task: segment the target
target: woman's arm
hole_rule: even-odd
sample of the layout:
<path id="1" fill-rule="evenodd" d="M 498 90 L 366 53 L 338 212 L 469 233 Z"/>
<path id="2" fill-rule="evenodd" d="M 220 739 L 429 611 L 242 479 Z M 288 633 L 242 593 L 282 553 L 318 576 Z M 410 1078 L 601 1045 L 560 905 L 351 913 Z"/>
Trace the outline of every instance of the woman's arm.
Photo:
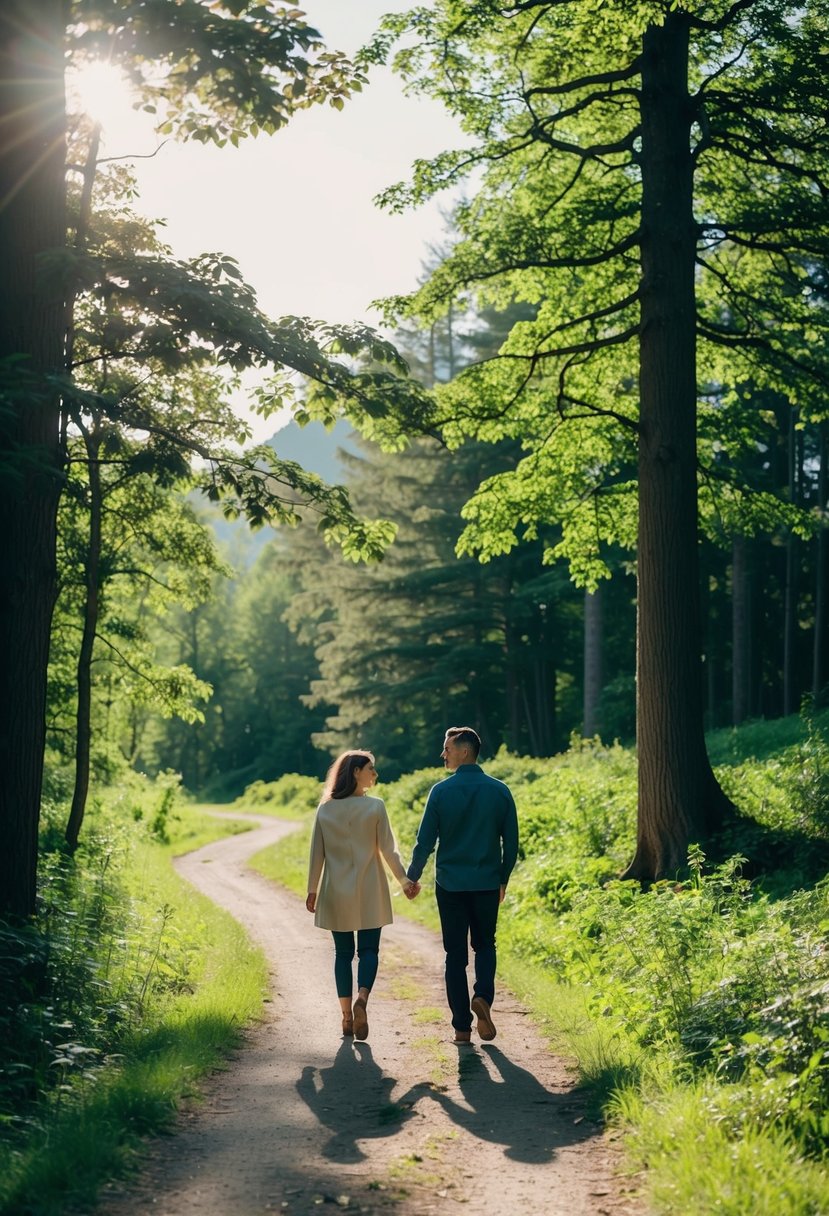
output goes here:
<path id="1" fill-rule="evenodd" d="M 317 813 L 314 823 L 310 850 L 306 906 L 309 911 L 314 912 L 316 903 L 316 896 L 325 859 L 324 840 Z"/>
<path id="2" fill-rule="evenodd" d="M 408 877 L 400 856 L 384 803 L 378 799 L 380 806 L 377 834 L 378 846 L 382 855 L 393 874 L 406 892 L 414 885 Z"/>

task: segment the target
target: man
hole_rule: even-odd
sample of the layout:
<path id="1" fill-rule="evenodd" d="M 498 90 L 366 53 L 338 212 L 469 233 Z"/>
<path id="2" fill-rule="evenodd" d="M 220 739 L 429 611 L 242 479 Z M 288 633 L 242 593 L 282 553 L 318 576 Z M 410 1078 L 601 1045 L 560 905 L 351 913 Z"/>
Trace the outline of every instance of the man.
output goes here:
<path id="1" fill-rule="evenodd" d="M 446 956 L 446 988 L 456 1043 L 470 1043 L 473 1012 L 477 1016 L 477 1034 L 488 1042 L 497 1034 L 491 1017 L 496 967 L 496 928 L 499 907 L 518 854 L 518 830 L 516 809 L 509 787 L 484 773 L 477 763 L 481 742 L 477 733 L 470 727 L 450 727 L 446 732 L 441 759 L 451 775 L 434 786 L 428 796 L 407 875 L 414 883 L 420 878 L 426 861 L 436 846 L 436 895 Z M 466 972 L 469 940 L 474 951 L 475 977 L 473 996 L 470 1004 Z"/>

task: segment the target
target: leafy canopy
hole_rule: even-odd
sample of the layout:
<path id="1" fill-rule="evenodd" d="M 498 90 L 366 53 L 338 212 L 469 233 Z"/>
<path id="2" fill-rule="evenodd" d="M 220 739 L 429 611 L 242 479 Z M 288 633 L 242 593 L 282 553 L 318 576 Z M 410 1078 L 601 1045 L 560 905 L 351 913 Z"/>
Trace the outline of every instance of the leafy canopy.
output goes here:
<path id="1" fill-rule="evenodd" d="M 568 558 L 575 580 L 591 585 L 607 571 L 600 558 L 602 544 L 634 542 L 639 354 L 643 225 L 642 118 L 652 100 L 643 91 L 643 39 L 648 27 L 684 22 L 689 38 L 689 146 L 676 152 L 693 158 L 697 325 L 700 409 L 708 416 L 699 444 L 704 519 L 713 521 L 723 505 L 745 532 L 767 526 L 770 515 L 805 529 L 809 524 L 774 497 L 724 469 L 716 439 L 745 450 L 767 441 L 767 419 L 732 408 L 737 383 L 784 393 L 813 419 L 826 416 L 827 348 L 826 268 L 829 262 L 829 142 L 824 91 L 829 4 L 816 0 L 795 9 L 777 0 L 690 4 L 527 0 L 515 4 L 439 2 L 386 17 L 362 62 L 392 61 L 412 92 L 439 98 L 460 119 L 468 143 L 415 165 L 411 180 L 388 188 L 379 201 L 391 211 L 415 205 L 443 190 L 463 186 L 469 193 L 452 211 L 459 239 L 416 294 L 386 300 L 386 318 L 432 323 L 461 299 L 486 308 L 523 303 L 534 315 L 516 324 L 498 352 L 438 390 L 432 424 L 452 446 L 472 439 L 519 439 L 528 454 L 516 466 L 481 485 L 467 506 L 461 549 L 487 558 L 506 551 L 543 521 L 561 523 L 564 537 L 546 556 Z M 653 171 L 671 176 L 675 169 L 669 159 Z"/>

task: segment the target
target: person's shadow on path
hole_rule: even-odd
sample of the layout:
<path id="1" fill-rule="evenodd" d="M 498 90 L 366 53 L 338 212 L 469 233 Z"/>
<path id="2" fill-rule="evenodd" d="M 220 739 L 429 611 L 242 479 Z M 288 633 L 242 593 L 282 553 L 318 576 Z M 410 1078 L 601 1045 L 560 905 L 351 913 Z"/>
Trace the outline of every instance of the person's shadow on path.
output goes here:
<path id="1" fill-rule="evenodd" d="M 497 1047 L 486 1045 L 481 1048 L 487 1059 L 476 1049 L 462 1048 L 459 1053 L 459 1086 L 467 1107 L 442 1092 L 430 1088 L 425 1091 L 441 1106 L 452 1121 L 475 1137 L 504 1145 L 505 1154 L 511 1159 L 529 1164 L 543 1165 L 552 1159 L 557 1149 L 582 1142 L 595 1134 L 593 1128 L 574 1123 L 572 1095 L 555 1093 L 545 1088 L 533 1074 L 515 1064 Z M 499 1076 L 492 1075 L 495 1068 Z"/>
<path id="2" fill-rule="evenodd" d="M 422 1094 L 429 1091 L 428 1084 L 414 1086 L 402 1097 L 392 1103 L 391 1096 L 398 1081 L 383 1071 L 374 1060 L 369 1043 L 355 1041 L 345 1038 L 330 1067 L 318 1069 L 310 1065 L 306 1066 L 296 1084 L 296 1091 L 322 1125 L 329 1128 L 332 1134 L 322 1150 L 322 1155 L 333 1162 L 354 1163 L 365 1159 L 366 1155 L 359 1147 L 358 1140 L 394 1136 L 410 1116 L 415 1103 Z"/>

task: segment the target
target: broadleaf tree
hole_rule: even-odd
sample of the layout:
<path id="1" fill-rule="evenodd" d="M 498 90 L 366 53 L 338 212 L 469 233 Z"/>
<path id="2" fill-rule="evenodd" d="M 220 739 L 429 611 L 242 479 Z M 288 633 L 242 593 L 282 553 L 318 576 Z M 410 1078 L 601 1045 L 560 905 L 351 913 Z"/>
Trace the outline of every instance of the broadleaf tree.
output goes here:
<path id="1" fill-rule="evenodd" d="M 430 322 L 461 296 L 500 307 L 516 301 L 536 307 L 535 319 L 516 324 L 497 356 L 459 374 L 438 396 L 433 425 L 450 443 L 517 436 L 527 451 L 515 468 L 480 485 L 465 508 L 470 524 L 460 543 L 485 557 L 506 550 L 541 523 L 562 523 L 563 539 L 547 557 L 566 557 L 575 578 L 591 587 L 604 573 L 600 548 L 609 541 L 636 549 L 638 582 L 637 733 L 639 772 L 638 844 L 626 875 L 648 881 L 684 864 L 688 843 L 714 834 L 730 807 L 713 774 L 704 745 L 698 567 L 698 406 L 708 364 L 724 351 L 764 385 L 784 385 L 793 400 L 827 378 L 816 352 L 825 341 L 827 315 L 820 290 L 829 245 L 825 81 L 828 5 L 818 0 L 795 6 L 776 0 L 616 0 L 597 6 L 585 0 L 440 1 L 388 17 L 366 54 L 367 60 L 392 59 L 412 91 L 437 97 L 457 115 L 468 137 L 465 146 L 415 164 L 412 180 L 389 189 L 380 202 L 396 210 L 469 180 L 467 197 L 453 211 L 461 239 L 414 297 L 388 301 L 388 315 Z M 635 482 L 624 474 L 634 456 Z"/>
<path id="2" fill-rule="evenodd" d="M 110 757 L 110 724 L 123 716 L 123 701 L 148 705 L 164 716 L 176 715 L 194 723 L 203 717 L 200 706 L 211 690 L 184 664 L 159 661 L 148 642 L 153 623 L 167 614 L 173 605 L 195 605 L 210 597 L 213 573 L 223 569 L 209 531 L 198 521 L 185 495 L 187 484 L 170 469 L 164 477 L 156 466 L 141 472 L 143 452 L 137 444 L 127 444 L 115 430 L 94 425 L 70 442 L 67 484 L 58 515 L 58 563 L 60 591 L 53 623 L 50 662 L 48 737 L 60 753 L 73 755 L 74 783 L 66 831 L 67 846 L 74 852 L 83 823 L 93 761 Z"/>
<path id="3" fill-rule="evenodd" d="M 352 377 L 347 358 L 367 347 L 374 358 L 393 359 L 391 348 L 365 327 L 328 327 L 289 317 L 275 323 L 262 315 L 232 260 L 214 254 L 184 262 L 138 251 L 126 258 L 114 250 L 88 251 L 81 219 L 70 242 L 66 217 L 67 120 L 63 80 L 65 63 L 101 54 L 121 67 L 165 130 L 182 138 L 222 143 L 277 130 L 297 108 L 327 100 L 338 109 L 364 76 L 341 56 L 327 51 L 300 11 L 254 0 L 107 0 L 11 0 L 0 8 L 0 118 L 5 134 L 0 149 L 0 265 L 4 286 L 0 331 L 0 507 L 4 529 L 0 608 L 0 820 L 5 842 L 0 854 L 0 913 L 26 917 L 34 908 L 49 631 L 56 591 L 55 522 L 65 463 L 69 412 L 82 397 L 71 375 L 74 301 L 81 295 L 106 301 L 130 319 L 111 357 L 121 357 L 125 344 L 136 362 L 152 357 L 171 368 L 185 358 L 203 358 L 236 370 L 251 366 L 289 369 L 308 378 L 322 399 L 356 392 L 368 411 L 386 381 L 391 397 L 407 391 L 403 380 L 381 371 Z M 326 492 L 319 481 L 284 463 L 262 476 L 263 450 L 244 461 L 209 460 L 211 491 L 262 519 L 283 496 L 272 482 L 288 482 L 281 509 L 291 513 L 306 492 L 325 504 L 328 533 L 356 553 L 375 543 L 360 526 L 341 491 Z M 101 393 L 98 405 L 120 410 L 122 424 L 148 432 L 159 449 L 172 443 L 162 421 L 123 394 L 116 402 Z M 87 191 L 96 156 L 92 144 L 82 174 Z M 280 388 L 263 395 L 263 410 L 279 403 Z M 141 310 L 150 299 L 154 307 L 146 317 Z"/>

